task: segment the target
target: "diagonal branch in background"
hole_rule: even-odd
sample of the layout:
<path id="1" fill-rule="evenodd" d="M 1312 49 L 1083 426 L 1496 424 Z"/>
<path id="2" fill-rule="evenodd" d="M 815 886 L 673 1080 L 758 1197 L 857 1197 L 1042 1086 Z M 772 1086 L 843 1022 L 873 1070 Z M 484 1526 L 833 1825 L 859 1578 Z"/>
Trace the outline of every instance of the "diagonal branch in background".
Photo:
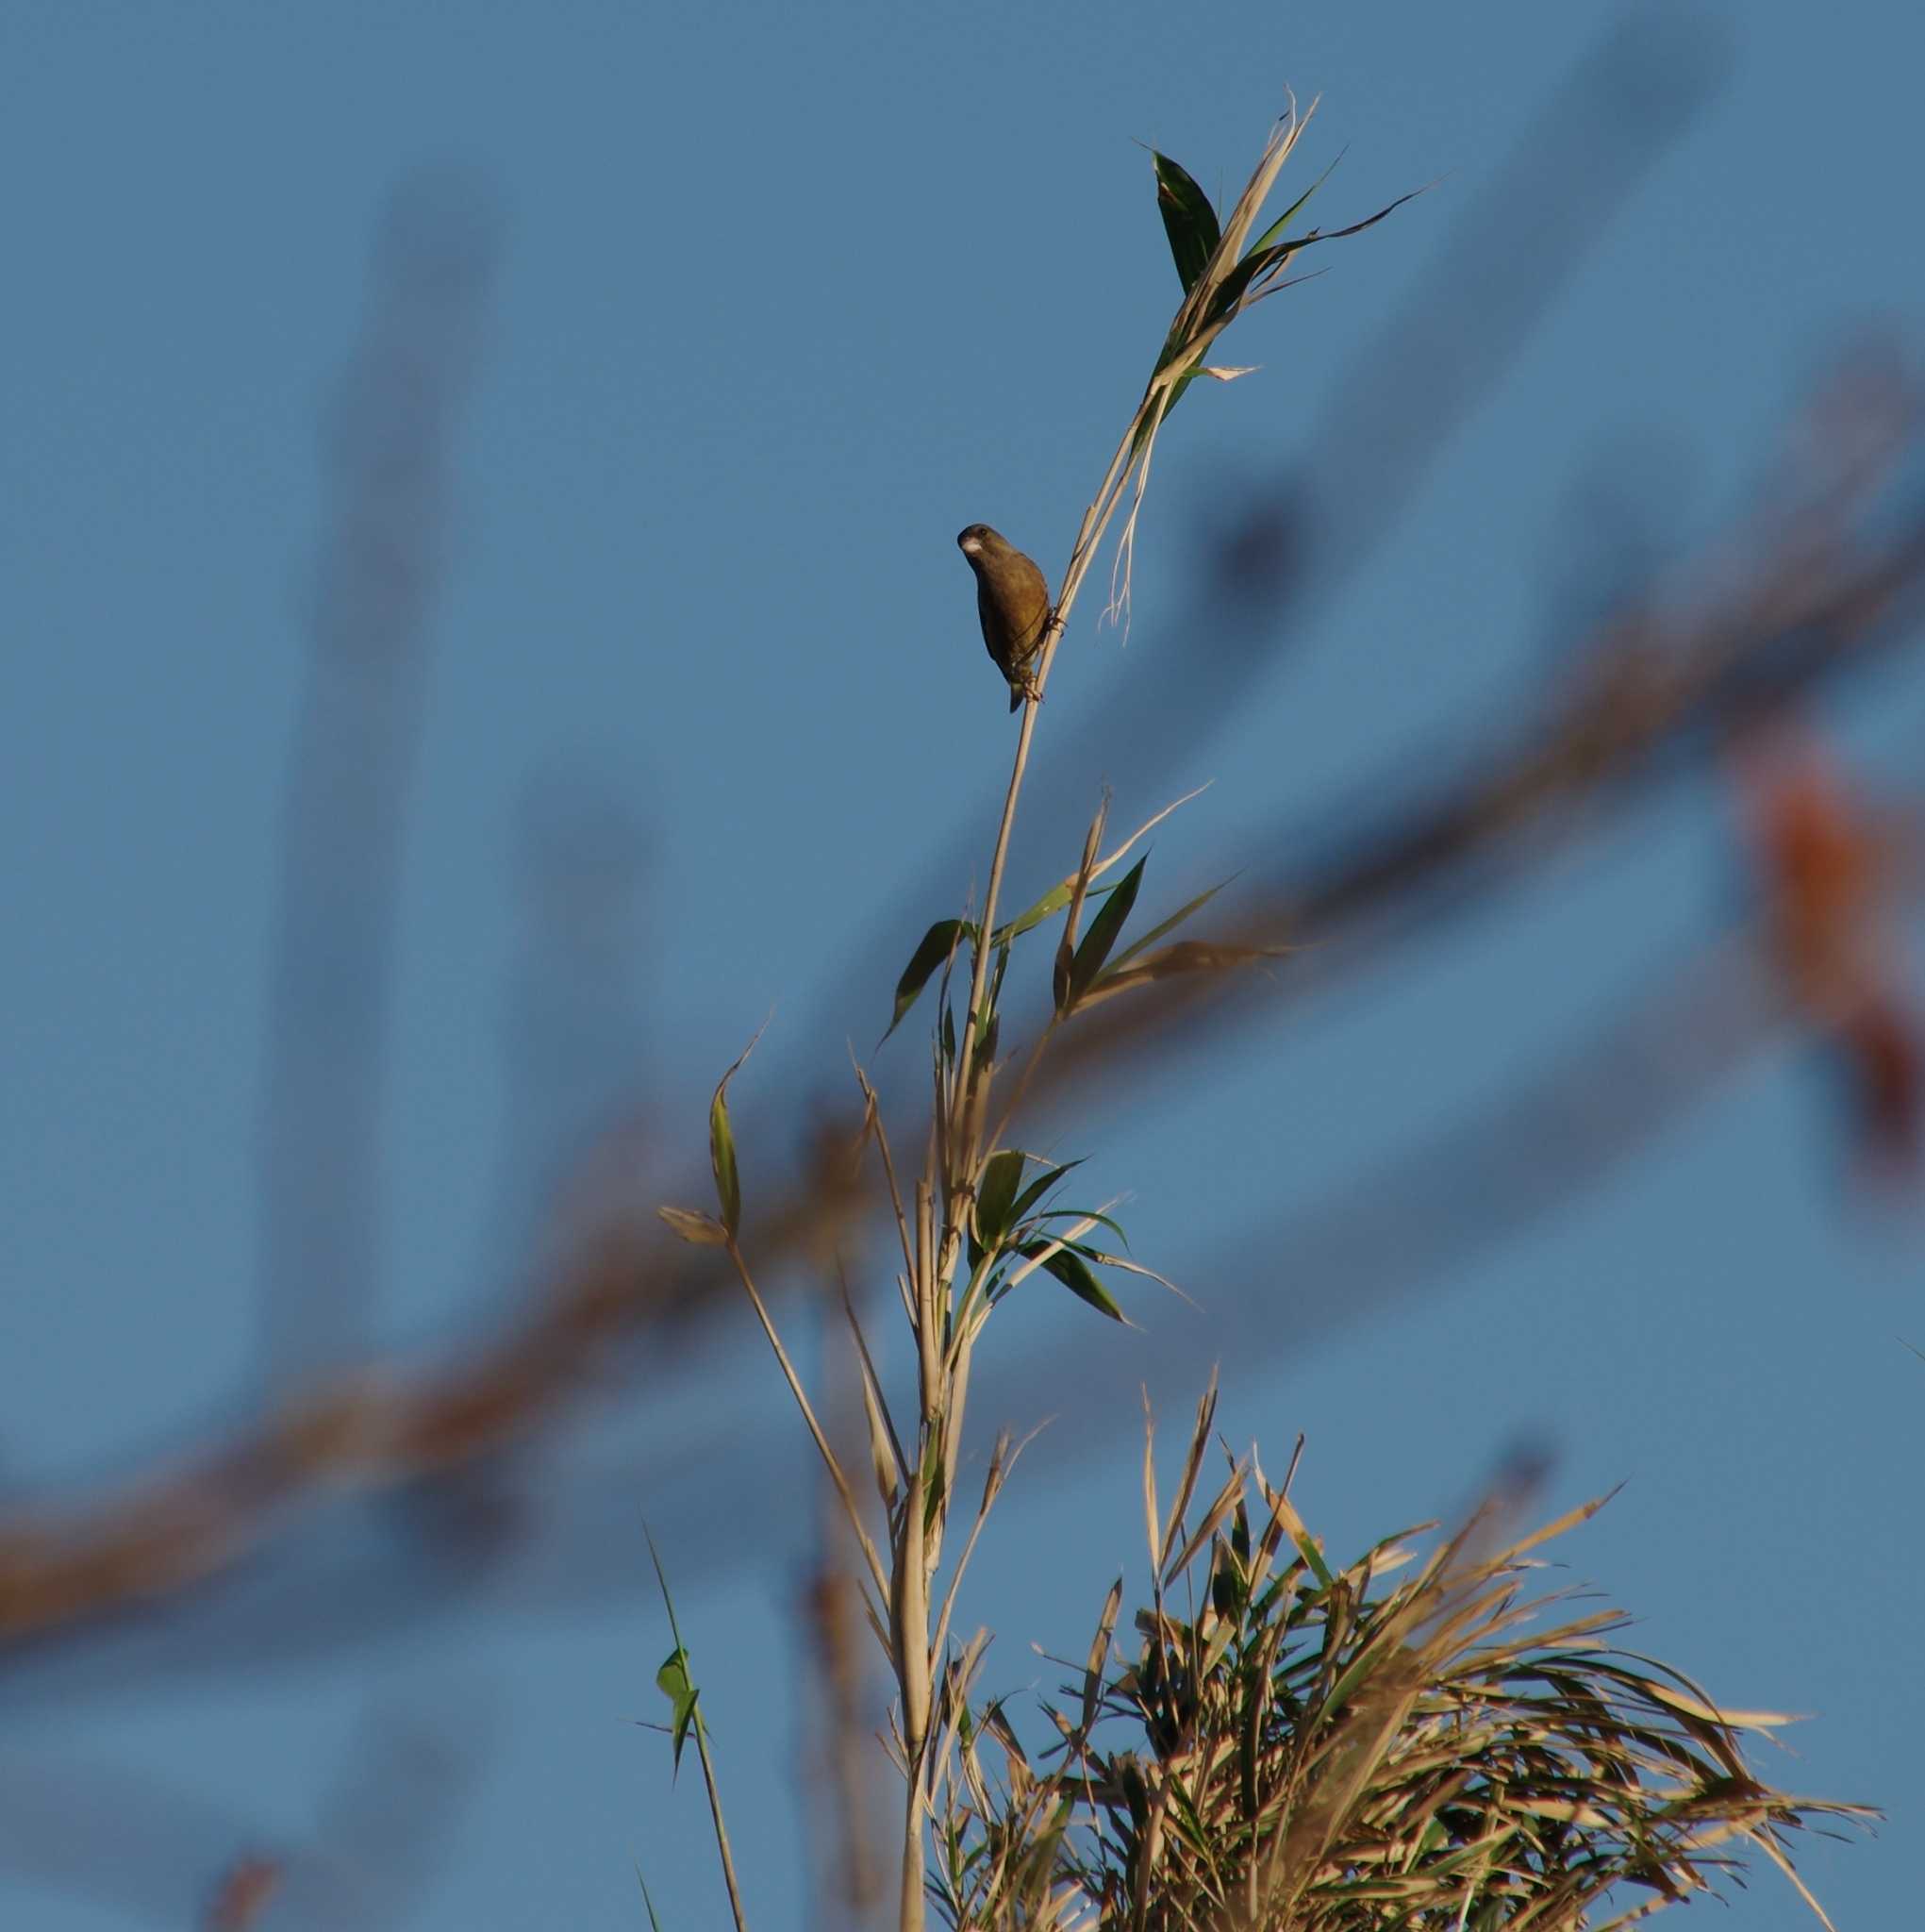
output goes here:
<path id="1" fill-rule="evenodd" d="M 1635 638 L 1600 637 L 1587 655 L 1602 673 L 1595 688 L 1474 762 L 1467 774 L 1414 808 L 1371 812 L 1367 804 L 1333 815 L 1339 828 L 1299 874 L 1278 873 L 1253 890 L 1256 902 L 1220 940 L 1227 947 L 1296 947 L 1289 974 L 1274 988 L 1244 974 L 1201 974 L 1137 1001 L 1118 1001 L 1065 1041 L 1047 1082 L 1074 1084 L 1111 1061 L 1135 1077 L 1161 1049 L 1203 1045 L 1262 1006 L 1352 976 L 1366 958 L 1406 940 L 1419 927 L 1462 915 L 1565 845 L 1582 830 L 1581 808 L 1622 804 L 1658 782 L 1706 763 L 1728 733 L 1837 673 L 1865 668 L 1913 641 L 1925 608 L 1925 515 L 1916 513 L 1892 530 L 1806 562 L 1810 575 L 1793 575 L 1771 559 L 1700 610 L 1651 611 Z M 1358 788 L 1360 801 L 1394 793 L 1402 781 L 1391 772 Z M 1301 851 L 1310 841 L 1294 826 L 1277 825 L 1265 842 Z"/>
<path id="2" fill-rule="evenodd" d="M 488 194 L 467 175 L 439 171 L 412 176 L 396 190 L 376 241 L 369 318 L 338 392 L 327 430 L 334 499 L 311 613 L 310 648 L 283 806 L 281 874 L 274 931 L 260 1135 L 258 1265 L 265 1382 L 274 1389 L 354 1358 L 368 1347 L 380 1277 L 382 1182 L 379 1131 L 400 870 L 423 706 L 429 603 L 440 571 L 453 417 L 467 387 L 495 255 L 497 217 Z"/>
<path id="3" fill-rule="evenodd" d="M 647 1207 L 632 1198 L 632 1174 L 646 1147 L 646 1123 L 631 1119 L 637 1075 L 647 1063 L 652 981 L 658 969 L 646 919 L 646 885 L 654 842 L 647 827 L 623 798 L 612 773 L 604 780 L 580 755 L 546 767 L 524 791 L 519 815 L 516 876 L 520 934 L 503 1016 L 504 1134 L 489 1219 L 477 1243 L 477 1269 L 499 1268 L 505 1256 L 518 1281 L 554 1271 L 556 1245 L 579 1227 L 644 1220 Z"/>

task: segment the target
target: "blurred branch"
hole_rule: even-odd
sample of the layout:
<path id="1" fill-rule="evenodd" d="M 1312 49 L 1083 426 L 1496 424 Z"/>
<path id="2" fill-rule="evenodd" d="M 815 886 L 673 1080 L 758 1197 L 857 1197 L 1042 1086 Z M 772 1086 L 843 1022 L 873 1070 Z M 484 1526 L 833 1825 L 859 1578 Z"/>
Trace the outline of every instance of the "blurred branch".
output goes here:
<path id="1" fill-rule="evenodd" d="M 648 990 L 642 911 L 651 842 L 647 831 L 613 784 L 585 777 L 577 765 L 556 765 L 530 787 L 523 802 L 516 860 L 521 936 L 503 1025 L 505 1141 L 483 1247 L 497 1267 L 505 1255 L 520 1274 L 554 1267 L 553 1245 L 583 1228 L 647 1218 L 647 1206 L 632 1197 L 634 1170 L 647 1151 L 647 1122 L 635 1118 L 631 1096 L 648 1051 L 645 1016 Z"/>
<path id="2" fill-rule="evenodd" d="M 1925 599 L 1925 514 L 1914 513 L 1890 530 L 1849 540 L 1836 526 L 1844 506 L 1828 498 L 1772 535 L 1747 573 L 1697 608 L 1649 607 L 1627 634 L 1606 627 L 1578 652 L 1593 679 L 1516 738 L 1471 759 L 1467 774 L 1428 799 L 1386 812 L 1372 802 L 1404 791 L 1403 770 L 1447 760 L 1406 756 L 1356 788 L 1356 802 L 1331 815 L 1338 829 L 1319 846 L 1292 825 L 1276 825 L 1262 842 L 1316 854 L 1299 874 L 1277 873 L 1251 889 L 1254 904 L 1220 940 L 1225 946 L 1298 948 L 1281 989 L 1249 975 L 1202 974 L 1139 1000 L 1117 1002 L 1066 1041 L 1051 1078 L 1069 1085 L 1100 1070 L 1136 1074 L 1164 1046 L 1203 1044 L 1284 991 L 1298 997 L 1339 978 L 1349 984 L 1365 957 L 1407 940 L 1419 926 L 1461 914 L 1549 857 L 1587 824 L 1579 808 L 1604 803 L 1621 807 L 1636 792 L 1709 758 L 1726 735 L 1830 676 L 1864 668 L 1912 640 Z M 1857 499 L 1850 507 L 1869 522 L 1876 506 Z M 1463 762 L 1461 730 L 1449 762 Z"/>
<path id="3" fill-rule="evenodd" d="M 266 1379 L 271 1386 L 350 1359 L 368 1346 L 379 1282 L 381 1180 L 379 1120 L 398 884 L 425 687 L 428 608 L 440 567 L 453 419 L 473 364 L 480 314 L 494 263 L 496 213 L 479 185 L 459 175 L 422 174 L 396 191 L 376 242 L 369 319 L 341 383 L 328 427 L 334 504 L 314 599 L 307 685 L 298 711 L 282 822 L 282 862 L 273 950 L 261 1132 L 259 1262 Z"/>

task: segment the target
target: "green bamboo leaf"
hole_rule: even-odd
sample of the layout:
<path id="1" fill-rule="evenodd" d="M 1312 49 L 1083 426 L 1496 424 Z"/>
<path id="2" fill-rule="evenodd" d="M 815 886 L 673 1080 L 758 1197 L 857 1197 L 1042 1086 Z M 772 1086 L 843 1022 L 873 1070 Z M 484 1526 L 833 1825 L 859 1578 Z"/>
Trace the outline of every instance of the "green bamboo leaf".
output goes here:
<path id="1" fill-rule="evenodd" d="M 993 1066 L 1000 1037 L 1000 1013 L 991 1010 L 988 1014 L 987 1024 L 979 1027 L 978 1037 L 973 1052 L 973 1063 L 977 1071 Z"/>
<path id="2" fill-rule="evenodd" d="M 1322 1590 L 1327 1591 L 1335 1586 L 1336 1578 L 1312 1537 L 1293 1523 L 1286 1525 L 1286 1534 Z"/>
<path id="3" fill-rule="evenodd" d="M 975 928 L 971 922 L 951 919 L 935 922 L 925 934 L 896 985 L 892 1018 L 878 1046 L 888 1038 L 915 1003 L 930 977 L 950 957 L 960 937 L 974 938 Z"/>
<path id="4" fill-rule="evenodd" d="M 1120 1574 L 1109 1592 L 1086 1660 L 1080 1729 L 1086 1738 L 1093 1730 L 1102 1694 L 1106 1685 L 1110 1643 L 1121 1601 L 1123 1583 Z"/>
<path id="5" fill-rule="evenodd" d="M 718 1087 L 711 1105 L 710 1124 L 711 1160 L 721 1212 L 721 1224 L 726 1236 L 731 1237 L 738 1230 L 740 1216 L 740 1189 L 738 1170 L 725 1100 L 725 1082 Z"/>
<path id="6" fill-rule="evenodd" d="M 1223 280 L 1221 291 L 1213 300 L 1210 315 L 1212 321 L 1226 319 L 1235 309 L 1236 302 L 1227 299 L 1233 292 L 1238 302 L 1254 279 L 1270 280 L 1280 272 L 1286 262 L 1297 253 L 1319 242 L 1353 236 L 1377 224 L 1424 190 L 1405 193 L 1363 221 L 1334 230 L 1313 230 L 1302 237 L 1265 247 L 1253 247 Z"/>
<path id="7" fill-rule="evenodd" d="M 651 1932 L 661 1932 L 661 1925 L 650 1897 L 644 1877 L 637 1860 L 636 1873 L 648 1915 Z"/>
<path id="8" fill-rule="evenodd" d="M 1123 1323 L 1125 1319 L 1120 1307 L 1108 1293 L 1082 1257 L 1067 1247 L 1058 1249 L 1042 1261 L 1043 1269 L 1087 1304 L 1117 1322 Z M 1029 1259 L 1043 1255 L 1050 1244 L 1044 1241 L 1025 1243 L 1021 1251 Z"/>
<path id="9" fill-rule="evenodd" d="M 1050 1169 L 1029 1185 L 1011 1208 L 1007 1225 L 1018 1224 L 1041 1197 L 1072 1169 L 1084 1163 L 1079 1159 Z"/>
<path id="10" fill-rule="evenodd" d="M 1004 1149 L 991 1156 L 984 1168 L 975 1208 L 975 1226 L 978 1239 L 986 1249 L 997 1243 L 1012 1224 L 1012 1208 L 1026 1162 L 1026 1156 L 1018 1149 Z"/>
<path id="11" fill-rule="evenodd" d="M 1343 157 L 1340 151 L 1310 186 L 1261 237 L 1246 251 L 1246 255 L 1262 252 L 1281 239 L 1291 223 L 1328 178 Z"/>
<path id="12" fill-rule="evenodd" d="M 1082 1258 L 1068 1249 L 1060 1249 L 1044 1263 L 1044 1269 L 1087 1304 L 1121 1324 L 1125 1320 L 1120 1308 Z"/>
<path id="13" fill-rule="evenodd" d="M 1106 1214 L 1087 1209 L 1054 1208 L 1037 1218 L 1040 1224 L 1055 1218 L 1098 1224 L 1112 1232 L 1125 1247 L 1129 1245 L 1126 1233 L 1115 1220 Z M 1079 1237 L 1066 1244 L 1091 1258 L 1108 1259 L 1088 1248 Z"/>
<path id="14" fill-rule="evenodd" d="M 1210 201 L 1191 176 L 1173 159 L 1153 151 L 1157 188 L 1157 201 L 1175 265 L 1186 295 L 1197 282 L 1220 238 L 1219 221 Z"/>
<path id="15" fill-rule="evenodd" d="M 946 1472 L 943 1466 L 941 1453 L 942 1427 L 934 1425 L 929 1432 L 919 1477 L 923 1495 L 923 1518 L 925 1534 L 932 1532 L 946 1499 Z"/>
<path id="16" fill-rule="evenodd" d="M 1110 974 L 1119 971 L 1198 911 L 1235 878 L 1233 874 L 1232 878 L 1221 881 L 1192 899 L 1118 956 L 1108 970 Z"/>
<path id="17" fill-rule="evenodd" d="M 1072 890 L 1067 885 L 1060 885 L 1046 893 L 1018 917 L 997 929 L 993 941 L 1000 946 L 1005 946 L 1068 905 Z"/>
<path id="18" fill-rule="evenodd" d="M 1398 208 L 1428 191 L 1422 188 L 1402 194 L 1371 215 L 1347 226 L 1328 231 L 1315 230 L 1305 239 L 1306 242 L 1341 239 L 1356 235 L 1385 219 Z"/>
<path id="19" fill-rule="evenodd" d="M 1006 950 L 1011 942 L 1069 905 L 1073 894 L 1073 879 L 1062 882 L 1046 893 L 1016 919 L 996 929 L 992 937 L 992 944 Z M 1107 896 L 1118 889 L 1119 882 L 1112 881 L 1102 885 L 1091 885 L 1086 897 L 1086 903 Z"/>
<path id="20" fill-rule="evenodd" d="M 1078 945 L 1070 975 L 1070 1005 L 1088 988 L 1106 960 L 1134 905 L 1147 859 L 1147 853 L 1109 895 Z"/>
<path id="21" fill-rule="evenodd" d="M 726 1104 L 727 1086 L 753 1051 L 760 1037 L 761 1029 L 722 1076 L 711 1103 L 710 1117 L 711 1161 L 721 1211 L 720 1220 L 726 1238 L 732 1241 L 739 1229 L 741 1211 L 741 1193 L 736 1152 Z"/>

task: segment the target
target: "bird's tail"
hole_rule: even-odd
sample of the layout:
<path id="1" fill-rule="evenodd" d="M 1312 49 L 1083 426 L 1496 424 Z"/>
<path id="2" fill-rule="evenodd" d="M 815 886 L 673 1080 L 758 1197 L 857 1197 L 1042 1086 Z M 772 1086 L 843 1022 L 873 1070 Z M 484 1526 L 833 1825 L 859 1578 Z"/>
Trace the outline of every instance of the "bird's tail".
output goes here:
<path id="1" fill-rule="evenodd" d="M 1020 708 L 1023 701 L 1024 694 L 1024 688 L 1019 685 L 1012 685 L 1009 710 L 1012 715 Z"/>

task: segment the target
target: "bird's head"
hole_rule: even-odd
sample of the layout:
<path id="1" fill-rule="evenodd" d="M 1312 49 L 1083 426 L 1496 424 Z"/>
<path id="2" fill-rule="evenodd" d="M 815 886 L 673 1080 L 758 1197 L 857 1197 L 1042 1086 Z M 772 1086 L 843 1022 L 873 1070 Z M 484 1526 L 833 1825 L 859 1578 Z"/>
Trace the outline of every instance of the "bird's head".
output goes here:
<path id="1" fill-rule="evenodd" d="M 972 563 L 981 558 L 991 557 L 1008 550 L 1007 542 L 990 526 L 981 524 L 972 524 L 960 532 L 956 540 L 959 548 Z"/>

